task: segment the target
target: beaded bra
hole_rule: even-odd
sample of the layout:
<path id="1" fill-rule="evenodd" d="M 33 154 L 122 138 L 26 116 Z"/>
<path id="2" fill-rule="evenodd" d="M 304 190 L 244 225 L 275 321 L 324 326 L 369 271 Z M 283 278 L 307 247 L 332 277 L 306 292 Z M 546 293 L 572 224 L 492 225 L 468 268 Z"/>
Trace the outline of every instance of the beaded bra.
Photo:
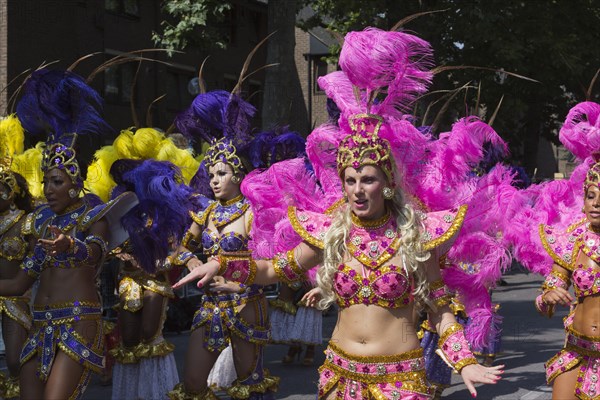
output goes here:
<path id="1" fill-rule="evenodd" d="M 86 239 L 87 231 L 95 222 L 104 217 L 108 209 L 104 203 L 97 206 L 93 207 L 85 201 L 67 209 L 64 214 L 58 215 L 53 212 L 47 204 L 42 205 L 35 209 L 32 213 L 28 214 L 22 228 L 21 234 L 26 235 L 32 235 L 36 238 L 44 238 L 46 234 L 48 226 L 56 226 L 64 233 L 82 241 Z M 54 267 L 63 268 L 80 268 L 82 264 L 74 262 L 70 259 L 70 254 L 65 253 L 61 253 L 54 256 L 46 255 L 44 250 L 40 245 L 36 245 L 33 250 L 34 255 L 46 260 L 44 268 Z"/>
<path id="2" fill-rule="evenodd" d="M 540 236 L 544 247 L 555 263 L 567 269 L 572 272 L 571 278 L 574 286 L 575 294 L 578 298 L 599 294 L 600 292 L 600 234 L 593 232 L 586 223 L 586 219 L 583 219 L 567 228 L 566 232 L 562 232 L 555 228 L 550 226 L 540 225 Z M 580 252 L 599 265 L 598 268 L 585 266 L 581 263 L 577 263 L 577 259 Z"/>
<path id="3" fill-rule="evenodd" d="M 215 255 L 225 251 L 227 253 L 247 250 L 248 246 L 248 236 L 234 232 L 218 232 L 219 229 L 233 222 L 243 216 L 249 207 L 249 203 L 246 198 L 241 195 L 226 202 L 216 202 L 212 203 L 201 213 L 193 216 L 194 220 L 201 226 L 206 226 L 209 219 L 217 230 L 216 232 L 206 227 L 202 233 L 202 243 L 204 254 L 211 255 Z"/>
<path id="4" fill-rule="evenodd" d="M 362 264 L 362 274 L 346 264 L 341 264 L 334 276 L 334 289 L 337 295 L 337 302 L 340 307 L 348 307 L 355 304 L 376 305 L 389 308 L 399 308 L 408 305 L 412 300 L 412 282 L 405 270 L 401 267 L 393 264 L 383 265 L 397 253 L 400 243 L 400 239 L 395 221 L 388 212 L 381 220 L 365 222 L 352 215 L 353 224 L 346 245 L 352 256 Z"/>
<path id="5" fill-rule="evenodd" d="M 348 307 L 355 304 L 374 304 L 388 308 L 398 308 L 406 306 L 412 302 L 412 281 L 402 265 L 386 264 L 399 250 L 400 238 L 395 219 L 389 213 L 381 219 L 367 223 L 354 217 L 353 226 L 346 244 L 349 253 L 362 264 L 362 274 L 344 263 L 340 265 L 334 276 L 334 289 L 339 307 Z M 422 248 L 427 251 L 437 247 L 448 247 L 461 226 L 466 210 L 466 205 L 454 210 L 446 210 L 435 212 L 417 214 L 425 228 L 422 234 Z M 323 239 L 332 222 L 331 216 L 297 209 L 291 206 L 288 210 L 289 220 L 294 230 L 305 242 L 322 249 L 324 246 Z"/>

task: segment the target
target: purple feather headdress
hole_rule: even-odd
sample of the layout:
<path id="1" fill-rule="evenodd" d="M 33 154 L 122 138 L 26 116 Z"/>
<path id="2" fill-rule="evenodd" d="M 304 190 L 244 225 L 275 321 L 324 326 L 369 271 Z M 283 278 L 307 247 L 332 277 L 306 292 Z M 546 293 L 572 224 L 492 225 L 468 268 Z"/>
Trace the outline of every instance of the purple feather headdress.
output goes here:
<path id="1" fill-rule="evenodd" d="M 190 186 L 198 193 L 212 198 L 213 194 L 209 186 L 208 167 L 219 161 L 230 163 L 236 172 L 248 173 L 241 158 L 246 158 L 249 144 L 252 140 L 251 129 L 251 121 L 256 111 L 252 105 L 242 99 L 238 95 L 219 90 L 200 94 L 195 98 L 190 107 L 176 117 L 175 124 L 182 134 L 190 138 L 207 142 L 211 144 L 197 172 L 190 182 Z"/>
<path id="2" fill-rule="evenodd" d="M 42 168 L 44 172 L 53 168 L 59 168 L 68 173 L 74 183 L 79 187 L 83 187 L 83 180 L 79 165 L 76 158 L 75 143 L 77 135 L 86 134 L 97 134 L 111 132 L 110 128 L 101 116 L 102 106 L 102 100 L 99 94 L 87 84 L 83 78 L 69 71 L 62 71 L 41 69 L 32 73 L 24 85 L 24 93 L 17 106 L 17 114 L 25 130 L 33 136 L 44 135 L 47 144 L 43 155 Z"/>
<path id="3" fill-rule="evenodd" d="M 253 168 L 267 168 L 276 162 L 305 156 L 305 139 L 295 132 L 289 131 L 286 126 L 281 129 L 258 133 L 249 146 L 249 159 Z"/>
<path id="4" fill-rule="evenodd" d="M 193 193 L 190 188 L 184 185 L 179 169 L 170 162 L 150 160 L 141 161 L 124 159 L 115 161 L 111 169 L 111 174 L 118 185 L 111 195 L 115 196 L 124 191 L 135 191 L 140 203 L 131 210 L 122 218 L 122 224 L 129 233 L 129 239 L 135 256 L 142 268 L 151 273 L 156 272 L 157 264 L 167 257 L 175 243 L 189 225 L 188 212 L 192 207 L 192 199 Z"/>

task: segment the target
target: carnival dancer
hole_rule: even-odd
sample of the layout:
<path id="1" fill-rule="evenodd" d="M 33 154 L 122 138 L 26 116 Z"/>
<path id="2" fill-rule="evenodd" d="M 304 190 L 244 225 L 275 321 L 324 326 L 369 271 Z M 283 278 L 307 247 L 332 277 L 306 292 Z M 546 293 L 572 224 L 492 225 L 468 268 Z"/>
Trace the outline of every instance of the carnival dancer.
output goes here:
<path id="1" fill-rule="evenodd" d="M 242 266 L 253 261 L 247 247 L 252 215 L 249 203 L 241 193 L 240 184 L 250 168 L 242 155 L 252 138 L 249 134 L 250 120 L 256 110 L 237 95 L 222 91 L 198 94 L 190 108 L 175 121 L 183 134 L 189 132 L 189 126 L 205 134 L 204 140 L 212 142 L 191 184 L 202 194 L 217 199 L 202 212 L 193 214 L 194 222 L 182 239 L 182 248 L 173 259 L 174 264 L 184 265 L 191 270 L 202 264 L 193 253 L 201 250 L 208 258 L 228 254 Z M 214 398 L 214 393 L 207 386 L 207 378 L 220 353 L 231 343 L 238 378 L 227 391 L 232 398 L 271 399 L 280 379 L 270 376 L 269 371 L 263 368 L 263 348 L 270 338 L 265 295 L 261 286 L 252 284 L 251 269 L 244 267 L 238 273 L 226 278 L 239 284 L 238 293 L 229 293 L 222 290 L 204 293 L 200 308 L 194 316 L 185 364 L 184 379 L 169 395 L 171 399 Z M 231 115 L 236 115 L 234 126 L 230 125 Z M 190 120 L 196 122 L 187 126 Z"/>
<path id="2" fill-rule="evenodd" d="M 203 286 L 216 274 L 228 277 L 247 266 L 257 282 L 263 284 L 280 281 L 290 284 L 305 280 L 306 271 L 320 264 L 317 275 L 319 288 L 307 296 L 311 305 L 318 296 L 321 309 L 336 301 L 340 309 L 337 323 L 326 351 L 326 361 L 320 369 L 319 398 L 395 399 L 399 398 L 430 399 L 433 393 L 426 380 L 422 353 L 416 333 L 413 309 L 417 303 L 429 307 L 431 323 L 441 335 L 439 346 L 446 361 L 459 372 L 471 393 L 475 395 L 474 383 L 495 383 L 500 378 L 502 365 L 489 368 L 478 365 L 465 338 L 462 326 L 456 322 L 448 307 L 449 295 L 439 273 L 439 257 L 459 229 L 464 217 L 465 208 L 418 215 L 406 200 L 390 143 L 384 137 L 392 134 L 397 126 L 398 107 L 424 89 L 428 74 L 414 58 L 424 59 L 428 52 L 426 43 L 409 34 L 370 30 L 347 34 L 340 58 L 341 71 L 331 74 L 327 90 L 343 92 L 335 101 L 342 111 L 339 131 L 326 127 L 337 140 L 338 145 L 335 149 L 320 147 L 326 155 L 320 162 L 325 165 L 334 155 L 338 182 L 331 176 L 320 175 L 313 161 L 320 187 L 308 175 L 290 191 L 261 200 L 273 182 L 293 181 L 291 172 L 297 161 L 278 163 L 265 172 L 247 177 L 242 190 L 256 206 L 253 233 L 256 251 L 266 253 L 261 247 L 270 241 L 270 249 L 279 252 L 272 261 L 241 262 L 221 255 L 196 268 L 175 286 L 200 278 L 198 285 Z M 364 61 L 360 56 L 369 54 L 397 57 L 396 61 L 384 64 L 372 63 L 360 74 L 351 76 L 349 63 Z M 303 202 L 319 212 L 290 208 L 285 219 L 273 222 L 269 207 L 276 209 L 289 200 Z M 342 188 L 344 197 L 330 207 L 335 196 L 319 195 L 319 190 Z M 385 87 L 387 96 L 377 97 L 375 87 Z M 256 238 L 272 226 L 276 227 L 269 237 Z M 305 198 L 311 187 L 317 199 Z M 382 68 L 393 69 L 392 73 L 381 73 Z"/>
<path id="3" fill-rule="evenodd" d="M 23 151 L 24 132 L 16 116 L 12 115 L 0 120 L 0 142 L 5 150 L 4 158 L 0 160 L 0 211 L 2 218 L 0 225 L 0 280 L 14 278 L 20 271 L 19 265 L 28 252 L 28 243 L 22 238 L 21 231 L 25 220 L 24 216 L 32 211 L 33 201 L 26 181 L 22 176 L 11 169 L 12 156 Z M 2 315 L 2 338 L 5 344 L 5 354 L 8 371 L 8 376 L 3 375 L 0 384 L 0 398 L 12 398 L 19 397 L 19 373 L 20 365 L 19 358 L 21 349 L 32 323 L 31 312 L 29 306 L 31 294 L 27 291 L 18 296 L 12 296 L 0 297 L 0 311 Z"/>
<path id="4" fill-rule="evenodd" d="M 583 161 L 574 171 L 569 180 L 548 182 L 540 185 L 534 185 L 523 192 L 522 212 L 513 217 L 514 226 L 508 238 L 514 243 L 516 258 L 531 270 L 536 270 L 546 275 L 541 294 L 535 299 L 535 306 L 541 314 L 551 317 L 557 304 L 573 309 L 564 320 L 566 338 L 564 347 L 546 363 L 546 376 L 548 384 L 553 386 L 553 399 L 571 398 L 586 399 L 599 399 L 600 395 L 598 386 L 600 358 L 599 346 L 600 338 L 597 315 L 600 308 L 599 298 L 600 244 L 600 169 L 598 140 L 600 136 L 600 104 L 584 101 L 571 109 L 560 131 L 560 140 L 576 157 Z M 537 232 L 529 233 L 534 222 L 541 223 Z M 567 291 L 573 283 L 575 298 Z"/>
<path id="5" fill-rule="evenodd" d="M 136 193 L 141 203 L 130 212 L 134 215 L 124 217 L 123 223 L 131 231 L 130 240 L 126 245 L 113 252 L 122 263 L 118 290 L 121 301 L 118 320 L 121 342 L 118 347 L 110 351 L 116 361 L 113 376 L 113 399 L 133 398 L 140 399 L 164 399 L 168 391 L 180 381 L 173 353 L 174 346 L 163 338 L 162 332 L 167 310 L 168 300 L 175 297 L 167 276 L 172 266 L 167 259 L 170 243 L 176 243 L 175 239 L 187 226 L 192 191 L 184 183 L 178 168 L 171 163 L 152 160 L 117 160 L 112 164 L 111 174 L 118 186 L 113 191 L 114 196 L 125 190 Z M 153 254 L 162 243 L 164 254 Z"/>
<path id="6" fill-rule="evenodd" d="M 21 399 L 64 398 L 80 398 L 89 381 L 91 371 L 101 371 L 104 362 L 103 355 L 101 309 L 95 282 L 97 271 L 106 253 L 109 230 L 105 217 L 116 203 L 94 207 L 99 202 L 80 196 L 83 185 L 83 178 L 74 147 L 77 134 L 97 132 L 108 128 L 99 115 L 101 101 L 98 94 L 74 73 L 40 69 L 31 74 L 25 85 L 24 94 L 17 107 L 17 114 L 26 131 L 32 134 L 50 134 L 42 159 L 42 170 L 44 174 L 44 192 L 47 202 L 28 215 L 21 233 L 28 238 L 31 251 L 24 259 L 19 273 L 10 279 L 0 280 L 0 294 L 4 296 L 20 295 L 38 278 L 39 286 L 33 305 L 33 327 L 21 351 Z"/>

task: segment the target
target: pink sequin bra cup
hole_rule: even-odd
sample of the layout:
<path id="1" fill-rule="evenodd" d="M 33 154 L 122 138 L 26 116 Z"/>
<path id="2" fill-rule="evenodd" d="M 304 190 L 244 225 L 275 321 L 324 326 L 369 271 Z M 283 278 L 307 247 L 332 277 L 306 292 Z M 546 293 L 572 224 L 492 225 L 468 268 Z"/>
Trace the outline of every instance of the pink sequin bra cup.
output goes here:
<path id="1" fill-rule="evenodd" d="M 592 267 L 585 268 L 583 265 L 579 264 L 572 274 L 572 279 L 576 297 L 579 298 L 595 295 L 600 293 L 600 270 Z"/>
<path id="2" fill-rule="evenodd" d="M 343 264 L 339 266 L 334 278 L 334 288 L 338 305 L 343 308 L 358 304 L 373 305 L 377 305 L 389 308 L 399 308 L 407 306 L 411 303 L 413 298 L 411 284 L 401 267 L 392 264 L 381 267 L 375 271 L 371 271 L 367 277 L 363 277 L 347 265 Z"/>
<path id="3" fill-rule="evenodd" d="M 597 268 L 577 263 L 579 254 L 582 253 L 590 259 L 600 266 L 600 235 L 589 230 L 584 219 L 572 225 L 564 232 L 550 226 L 540 225 L 540 236 L 544 247 L 555 263 L 572 272 L 571 278 L 577 298 L 595 295 L 600 293 L 600 267 Z"/>

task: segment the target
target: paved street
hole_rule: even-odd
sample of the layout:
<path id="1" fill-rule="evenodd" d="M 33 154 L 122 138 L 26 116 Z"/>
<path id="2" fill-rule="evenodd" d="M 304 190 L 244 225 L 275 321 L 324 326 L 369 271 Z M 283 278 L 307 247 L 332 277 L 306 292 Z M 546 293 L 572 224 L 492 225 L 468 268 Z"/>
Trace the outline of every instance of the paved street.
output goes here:
<path id="1" fill-rule="evenodd" d="M 494 293 L 493 300 L 501 304 L 501 314 L 504 318 L 503 333 L 503 353 L 497 362 L 506 364 L 504 379 L 494 386 L 479 387 L 478 399 L 513 400 L 545 400 L 551 398 L 550 389 L 545 385 L 543 367 L 543 363 L 559 349 L 564 338 L 562 326 L 562 317 L 567 313 L 560 309 L 552 320 L 538 316 L 532 303 L 541 282 L 541 277 L 519 272 L 513 272 L 504 277 L 509 285 L 498 288 Z M 267 366 L 273 374 L 281 377 L 281 383 L 277 398 L 291 400 L 314 400 L 316 391 L 317 367 L 323 360 L 323 354 L 319 350 L 313 367 L 305 367 L 298 364 L 284 365 L 280 361 L 286 352 L 285 346 L 269 346 L 266 355 Z M 109 399 L 111 395 L 111 386 L 100 386 L 97 376 L 88 389 L 84 398 L 88 400 L 100 400 Z M 444 392 L 444 398 L 456 400 L 471 398 L 464 385 L 460 383 L 460 377 L 454 375 L 452 386 Z M 183 361 L 189 335 L 168 335 L 168 339 L 176 345 L 176 357 L 180 374 L 183 369 Z M 335 313 L 324 318 L 325 344 L 335 323 Z"/>

